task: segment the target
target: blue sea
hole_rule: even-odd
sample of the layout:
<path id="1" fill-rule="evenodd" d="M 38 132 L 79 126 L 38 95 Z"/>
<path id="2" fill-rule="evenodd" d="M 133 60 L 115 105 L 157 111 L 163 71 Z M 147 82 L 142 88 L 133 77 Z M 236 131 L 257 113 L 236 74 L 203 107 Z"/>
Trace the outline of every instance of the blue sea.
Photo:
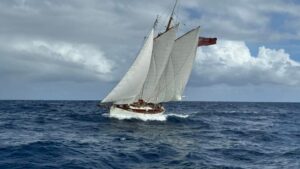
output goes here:
<path id="1" fill-rule="evenodd" d="M 108 117 L 108 108 L 97 107 L 98 102 L 94 101 L 0 101 L 0 169 L 132 169 L 172 168 L 181 169 L 219 168 L 252 169 L 272 168 L 300 169 L 300 104 L 294 103 L 258 103 L 202 102 L 185 102 L 164 104 L 167 109 L 165 121 L 142 121 L 133 119 L 127 120 L 112 119 Z"/>

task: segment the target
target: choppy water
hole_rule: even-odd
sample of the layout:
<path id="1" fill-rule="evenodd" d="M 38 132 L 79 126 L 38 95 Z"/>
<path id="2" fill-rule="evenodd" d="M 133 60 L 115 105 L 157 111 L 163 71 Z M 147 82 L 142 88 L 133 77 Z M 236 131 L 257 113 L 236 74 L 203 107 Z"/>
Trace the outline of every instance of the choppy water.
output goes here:
<path id="1" fill-rule="evenodd" d="M 111 119 L 106 116 L 107 110 L 96 106 L 97 102 L 85 101 L 0 101 L 0 169 L 63 168 L 77 169 L 120 168 L 223 168 L 300 168 L 300 104 L 284 103 L 237 103 L 195 102 L 171 103 L 166 104 L 168 117 L 166 121 L 150 121 L 146 122 L 135 120 L 123 120 Z"/>

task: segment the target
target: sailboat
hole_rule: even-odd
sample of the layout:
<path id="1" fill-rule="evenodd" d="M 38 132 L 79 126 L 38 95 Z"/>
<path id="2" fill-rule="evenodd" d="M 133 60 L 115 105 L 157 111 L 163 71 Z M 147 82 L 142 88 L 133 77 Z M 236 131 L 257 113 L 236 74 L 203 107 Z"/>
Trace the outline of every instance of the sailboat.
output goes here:
<path id="1" fill-rule="evenodd" d="M 166 111 L 162 104 L 166 102 L 182 100 L 182 96 L 192 70 L 198 46 L 214 44 L 216 39 L 198 37 L 200 27 L 196 27 L 178 38 L 176 35 L 179 24 L 172 25 L 174 13 L 176 7 L 177 1 L 176 1 L 165 31 L 155 36 L 155 32 L 157 20 L 146 38 L 142 47 L 132 65 L 120 81 L 106 97 L 102 100 L 101 104 L 106 103 L 114 103 L 110 108 L 110 117 L 123 118 L 151 119 L 162 115 Z"/>

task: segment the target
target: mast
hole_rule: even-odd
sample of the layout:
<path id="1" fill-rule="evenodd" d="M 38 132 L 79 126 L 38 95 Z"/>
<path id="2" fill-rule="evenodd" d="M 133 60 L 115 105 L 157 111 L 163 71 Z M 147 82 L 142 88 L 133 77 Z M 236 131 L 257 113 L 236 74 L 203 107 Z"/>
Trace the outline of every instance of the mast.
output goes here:
<path id="1" fill-rule="evenodd" d="M 177 7 L 178 0 L 176 0 L 175 4 L 173 8 L 172 13 L 169 20 L 166 30 L 167 31 L 170 29 L 173 18 L 174 13 L 175 11 L 176 5 Z"/>
<path id="2" fill-rule="evenodd" d="M 142 98 L 145 85 L 145 81 L 142 86 L 141 92 L 138 96 L 138 100 L 144 100 Z M 157 15 L 157 17 L 153 25 L 153 32 L 155 30 L 158 23 L 159 15 Z"/>
<path id="3" fill-rule="evenodd" d="M 153 29 L 155 30 L 158 23 L 159 17 L 159 15 L 157 15 L 157 17 L 153 25 Z"/>

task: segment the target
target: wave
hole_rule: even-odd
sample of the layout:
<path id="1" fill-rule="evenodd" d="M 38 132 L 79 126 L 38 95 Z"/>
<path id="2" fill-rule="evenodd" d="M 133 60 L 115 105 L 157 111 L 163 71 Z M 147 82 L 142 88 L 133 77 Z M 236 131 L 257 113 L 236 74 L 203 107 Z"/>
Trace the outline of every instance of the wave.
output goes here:
<path id="1" fill-rule="evenodd" d="M 189 117 L 191 115 L 183 114 L 179 114 L 169 113 L 171 114 L 166 114 L 167 117 L 176 117 L 185 119 Z"/>

